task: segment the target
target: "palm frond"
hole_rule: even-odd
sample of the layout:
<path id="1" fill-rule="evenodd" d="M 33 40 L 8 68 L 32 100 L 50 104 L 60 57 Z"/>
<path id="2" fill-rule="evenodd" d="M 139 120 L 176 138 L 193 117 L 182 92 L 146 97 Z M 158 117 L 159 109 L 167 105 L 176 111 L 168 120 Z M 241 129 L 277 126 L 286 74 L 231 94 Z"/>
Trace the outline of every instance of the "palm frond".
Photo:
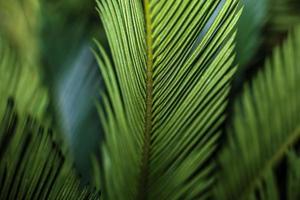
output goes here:
<path id="1" fill-rule="evenodd" d="M 300 139 L 300 102 L 300 94 L 298 89 L 300 82 L 300 68 L 298 60 L 300 53 L 300 26 L 297 26 L 283 46 L 275 49 L 273 56 L 267 61 L 264 69 L 258 73 L 254 80 L 245 86 L 244 91 L 241 97 L 235 105 L 234 117 L 232 121 L 232 126 L 228 128 L 229 144 L 224 149 L 220 156 L 222 171 L 219 178 L 219 187 L 217 191 L 217 199 L 246 199 L 251 196 L 260 183 L 276 165 L 282 158 L 290 147 Z"/>
<path id="2" fill-rule="evenodd" d="M 220 126 L 224 120 L 224 110 L 226 106 L 230 80 L 235 70 L 232 66 L 233 56 L 234 27 L 239 16 L 237 0 L 199 1 L 166 1 L 146 0 L 142 2 L 130 0 L 119 1 L 103 0 L 98 2 L 98 9 L 106 31 L 112 53 L 113 63 L 99 44 L 100 56 L 97 57 L 103 78 L 107 88 L 107 95 L 103 94 L 103 104 L 99 110 L 105 133 L 105 141 L 102 148 L 103 156 L 103 170 L 97 171 L 99 181 L 106 199 L 183 199 L 205 198 L 209 195 L 207 191 L 213 180 L 211 174 L 213 166 L 210 159 L 217 145 L 217 140 L 220 134 Z"/>
<path id="3" fill-rule="evenodd" d="M 88 187 L 82 187 L 80 180 L 73 168 L 71 161 L 63 156 L 59 148 L 52 140 L 54 134 L 48 125 L 40 123 L 49 120 L 45 120 L 48 102 L 47 92 L 40 84 L 39 77 L 35 70 L 25 63 L 19 62 L 14 51 L 10 49 L 2 38 L 0 38 L 0 132 L 0 199 L 98 199 L 98 192 Z"/>
<path id="4" fill-rule="evenodd" d="M 23 113 L 18 113 L 14 105 L 13 99 L 9 99 L 5 111 L 0 113 L 1 118 L 0 125 L 0 198 L 3 199 L 98 199 L 98 194 L 95 190 L 88 187 L 83 188 L 80 184 L 80 180 L 76 174 L 71 164 L 70 160 L 65 158 L 60 151 L 57 145 L 52 142 L 51 134 L 52 130 L 46 126 L 41 125 L 41 124 Z"/>
<path id="5" fill-rule="evenodd" d="M 300 199 L 300 193 L 299 189 L 300 183 L 300 156 L 294 151 L 290 151 L 288 154 L 288 171 L 287 180 L 288 178 L 287 185 L 287 199 L 289 200 Z"/>
<path id="6" fill-rule="evenodd" d="M 0 37 L 0 90 L 1 96 L 0 100 L 2 107 L 0 107 L 0 112 L 4 113 L 2 112 L 5 108 L 7 97 L 11 97 L 15 99 L 15 103 L 18 110 L 22 113 L 29 113 L 33 116 L 38 119 L 43 118 L 45 115 L 46 109 L 48 105 L 48 96 L 47 91 L 42 85 L 39 74 L 35 66 L 33 66 L 27 62 L 19 58 L 15 51 L 12 49 L 5 39 Z"/>
<path id="7" fill-rule="evenodd" d="M 282 199 L 293 200 L 299 199 L 300 195 L 299 191 L 300 181 L 300 169 L 299 171 L 300 158 L 293 149 L 287 152 L 286 158 L 287 156 L 287 162 L 285 166 L 284 164 L 284 169 L 281 170 L 280 174 L 276 173 L 276 170 L 272 168 L 267 169 L 264 174 L 260 181 L 257 183 L 255 191 L 250 194 L 246 199 L 253 200 L 258 200 L 256 199 L 265 200 L 278 200 Z"/>
<path id="8" fill-rule="evenodd" d="M 264 176 L 262 177 L 262 181 L 260 181 L 257 185 L 255 192 L 252 192 L 247 198 L 247 199 L 252 200 L 258 200 L 256 199 L 265 200 L 280 200 L 280 197 L 278 187 L 276 180 L 276 177 L 271 168 L 269 170 L 265 172 Z"/>
<path id="9" fill-rule="evenodd" d="M 279 199 L 295 200 L 300 198 L 299 188 L 300 184 L 300 158 L 294 150 L 289 150 L 286 155 L 287 159 L 287 162 L 284 168 L 285 168 L 286 172 L 280 171 L 284 174 L 276 174 L 276 170 L 270 168 L 266 170 L 262 179 L 257 185 L 255 192 L 251 193 L 248 199 L 250 200 L 254 200 L 258 199 L 263 200 L 281 200 Z"/>

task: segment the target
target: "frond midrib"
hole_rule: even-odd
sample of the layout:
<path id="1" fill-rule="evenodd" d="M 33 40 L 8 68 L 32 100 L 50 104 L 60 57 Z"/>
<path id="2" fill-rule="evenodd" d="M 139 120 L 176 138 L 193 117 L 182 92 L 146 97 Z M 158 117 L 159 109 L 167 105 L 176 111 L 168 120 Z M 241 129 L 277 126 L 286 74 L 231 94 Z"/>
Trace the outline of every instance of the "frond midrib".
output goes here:
<path id="1" fill-rule="evenodd" d="M 146 35 L 147 60 L 146 73 L 146 97 L 145 101 L 146 105 L 145 119 L 144 134 L 144 142 L 142 156 L 142 162 L 139 180 L 138 184 L 138 188 L 137 199 L 147 199 L 147 192 L 148 176 L 150 153 L 151 138 L 152 126 L 152 116 L 153 94 L 153 51 L 152 47 L 153 45 L 152 30 L 151 13 L 150 8 L 150 4 L 149 0 L 144 0 L 144 7 Z"/>
<path id="2" fill-rule="evenodd" d="M 265 174 L 273 167 L 283 158 L 289 147 L 293 146 L 300 138 L 300 126 L 293 131 L 293 132 L 281 146 L 274 154 L 270 159 L 266 161 L 262 168 L 258 171 L 257 176 L 253 179 L 252 180 L 244 190 L 240 190 L 239 193 L 241 198 L 239 199 L 242 199 L 247 198 L 259 183 L 262 179 L 264 175 Z"/>

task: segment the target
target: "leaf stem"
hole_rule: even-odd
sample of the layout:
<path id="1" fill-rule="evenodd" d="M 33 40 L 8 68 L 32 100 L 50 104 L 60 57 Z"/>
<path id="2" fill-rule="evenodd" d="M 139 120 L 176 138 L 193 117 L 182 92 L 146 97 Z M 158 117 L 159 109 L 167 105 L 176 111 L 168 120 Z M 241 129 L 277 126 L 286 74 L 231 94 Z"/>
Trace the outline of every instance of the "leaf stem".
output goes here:
<path id="1" fill-rule="evenodd" d="M 146 75 L 146 103 L 145 124 L 143 153 L 139 184 L 137 199 L 142 200 L 146 200 L 147 198 L 148 173 L 149 169 L 150 150 L 151 146 L 152 119 L 152 114 L 153 92 L 153 54 L 152 43 L 153 45 L 152 36 L 152 27 L 150 5 L 149 0 L 144 0 L 144 7 L 146 27 L 147 60 Z"/>
<path id="2" fill-rule="evenodd" d="M 244 197 L 239 199 L 242 199 L 247 198 L 250 194 L 255 188 L 259 183 L 259 182 L 263 177 L 263 175 L 267 173 L 268 169 L 269 170 L 277 164 L 283 157 L 288 150 L 288 148 L 295 144 L 300 138 L 300 127 L 299 127 L 287 138 L 286 142 L 281 145 L 281 146 L 274 154 L 266 163 L 263 167 L 262 170 L 259 171 L 257 175 L 249 184 L 245 192 L 241 193 L 240 197 Z"/>

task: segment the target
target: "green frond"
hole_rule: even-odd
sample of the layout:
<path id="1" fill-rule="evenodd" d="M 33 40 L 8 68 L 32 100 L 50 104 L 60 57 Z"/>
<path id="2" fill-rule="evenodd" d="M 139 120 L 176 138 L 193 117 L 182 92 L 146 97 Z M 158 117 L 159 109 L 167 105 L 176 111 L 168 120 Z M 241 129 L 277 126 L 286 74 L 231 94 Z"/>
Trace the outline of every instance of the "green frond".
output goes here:
<path id="1" fill-rule="evenodd" d="M 52 130 L 48 127 L 41 124 L 23 113 L 21 114 L 16 110 L 13 99 L 8 99 L 5 112 L 0 111 L 0 161 L 0 198 L 3 199 L 98 199 L 98 195 L 96 191 L 88 187 L 82 187 L 70 161 L 62 155 L 57 145 L 52 142 Z M 1 95 L 1 100 L 4 98 Z"/>
<path id="2" fill-rule="evenodd" d="M 103 105 L 99 110 L 105 133 L 105 141 L 102 145 L 103 163 L 103 171 L 98 172 L 101 186 L 106 199 L 183 199 L 205 198 L 209 195 L 208 190 L 214 179 L 211 173 L 213 168 L 210 159 L 217 146 L 217 140 L 220 134 L 220 126 L 224 120 L 224 112 L 227 102 L 227 96 L 230 86 L 230 82 L 235 69 L 232 65 L 234 58 L 233 54 L 235 31 L 234 27 L 239 16 L 237 0 L 196 1 L 188 0 L 144 0 L 143 2 L 130 0 L 100 0 L 98 4 L 98 10 L 107 34 L 113 60 L 111 62 L 103 48 L 98 44 L 100 54 L 97 58 L 107 90 L 107 94 L 103 95 Z"/>
<path id="3" fill-rule="evenodd" d="M 0 95 L 1 93 L 0 102 L 0 113 L 3 113 L 6 105 L 7 98 L 11 97 L 15 99 L 15 103 L 17 108 L 20 113 L 29 113 L 36 118 L 40 119 L 44 117 L 46 109 L 48 105 L 48 95 L 46 90 L 41 83 L 39 74 L 35 67 L 30 65 L 29 63 L 24 60 L 19 60 L 19 58 L 16 54 L 14 50 L 10 47 L 4 39 L 0 37 Z"/>
<path id="4" fill-rule="evenodd" d="M 286 156 L 287 158 L 287 163 L 285 169 L 287 173 L 286 176 L 282 174 L 277 175 L 276 174 L 273 168 L 267 169 L 262 178 L 262 181 L 259 182 L 255 191 L 250 195 L 248 199 L 253 200 L 259 199 L 262 200 L 281 200 L 279 199 L 295 200 L 300 198 L 299 185 L 300 187 L 300 158 L 293 149 L 288 151 Z M 286 172 L 281 171 L 281 174 Z"/>
<path id="5" fill-rule="evenodd" d="M 0 199 L 98 199 L 98 193 L 94 190 L 88 187 L 82 187 L 80 180 L 72 166 L 72 162 L 63 156 L 57 145 L 52 141 L 54 134 L 50 128 L 45 124 L 40 123 L 45 121 L 48 102 L 47 92 L 41 85 L 37 71 L 29 65 L 24 60 L 20 61 L 13 50 L 7 45 L 3 38 L 0 38 L 0 132 Z"/>
<path id="6" fill-rule="evenodd" d="M 219 179 L 219 185 L 216 199 L 246 199 L 250 197 L 261 182 L 283 157 L 291 146 L 297 142 L 300 138 L 300 97 L 299 93 L 300 77 L 300 69 L 298 60 L 300 56 L 300 26 L 297 26 L 291 34 L 283 46 L 275 49 L 272 57 L 268 59 L 265 66 L 250 83 L 245 86 L 244 91 L 241 97 L 235 105 L 234 116 L 232 122 L 232 126 L 228 128 L 229 143 L 224 149 L 220 156 L 220 162 L 222 170 Z"/>
<path id="7" fill-rule="evenodd" d="M 279 192 L 277 184 L 275 175 L 271 169 L 267 170 L 262 178 L 263 181 L 259 182 L 255 191 L 250 194 L 248 198 L 250 200 L 258 200 L 256 199 L 265 200 L 280 200 Z"/>
<path id="8" fill-rule="evenodd" d="M 265 200 L 281 200 L 279 199 L 295 200 L 300 198 L 299 188 L 300 184 L 300 159 L 296 152 L 292 150 L 287 152 L 287 164 L 285 165 L 285 169 L 280 171 L 284 174 L 276 174 L 274 169 L 270 168 L 266 170 L 262 178 L 262 181 L 258 182 L 256 187 L 255 192 L 251 193 L 248 198 L 250 200 L 258 200 L 256 199 Z M 285 175 L 285 170 L 287 174 Z"/>

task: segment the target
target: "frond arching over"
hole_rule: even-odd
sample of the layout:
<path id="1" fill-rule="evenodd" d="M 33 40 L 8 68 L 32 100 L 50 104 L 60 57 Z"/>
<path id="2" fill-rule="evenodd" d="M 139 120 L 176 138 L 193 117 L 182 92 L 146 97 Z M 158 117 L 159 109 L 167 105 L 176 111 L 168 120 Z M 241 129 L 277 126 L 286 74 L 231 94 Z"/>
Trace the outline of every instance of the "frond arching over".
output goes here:
<path id="1" fill-rule="evenodd" d="M 62 155 L 57 145 L 52 142 L 51 133 L 51 129 L 40 124 L 29 116 L 24 113 L 21 114 L 17 112 L 14 101 L 11 97 L 7 102 L 5 111 L 0 111 L 0 195 L 0 199 L 99 199 L 99 193 L 91 188 L 81 186 L 80 180 L 73 168 L 72 163 Z"/>
<path id="2" fill-rule="evenodd" d="M 103 158 L 102 189 L 107 199 L 180 199 L 193 199 L 197 197 L 207 197 L 207 190 L 214 179 L 210 175 L 213 165 L 208 162 L 217 145 L 216 141 L 219 135 L 219 128 L 225 117 L 223 113 L 226 106 L 229 84 L 235 69 L 232 65 L 235 33 L 234 27 L 239 16 L 236 0 L 197 1 L 191 0 L 146 0 L 142 1 L 128 0 L 100 0 L 98 4 L 99 13 L 104 25 L 110 45 L 113 61 L 111 62 L 101 46 L 99 45 L 100 54 L 97 58 L 107 89 L 107 95 L 103 95 L 103 105 L 99 110 L 105 131 L 105 141 L 102 148 Z"/>
<path id="3" fill-rule="evenodd" d="M 300 66 L 298 60 L 300 56 L 300 26 L 297 26 L 282 47 L 276 48 L 271 58 L 267 60 L 265 66 L 250 83 L 245 86 L 242 96 L 235 105 L 234 116 L 232 122 L 232 126 L 228 130 L 229 143 L 220 156 L 222 172 L 219 178 L 219 187 L 217 191 L 217 199 L 246 199 L 250 197 L 260 182 L 285 154 L 289 148 L 300 139 L 300 95 L 299 91 L 300 79 Z"/>
<path id="4" fill-rule="evenodd" d="M 48 103 L 47 92 L 41 85 L 38 75 L 27 63 L 21 63 L 15 55 L 15 52 L 7 46 L 5 42 L 0 37 L 0 199 L 99 199 L 99 193 L 90 187 L 82 187 L 80 180 L 72 166 L 72 162 L 63 156 L 59 148 L 52 140 L 53 135 L 51 129 L 44 124 L 46 111 Z"/>

